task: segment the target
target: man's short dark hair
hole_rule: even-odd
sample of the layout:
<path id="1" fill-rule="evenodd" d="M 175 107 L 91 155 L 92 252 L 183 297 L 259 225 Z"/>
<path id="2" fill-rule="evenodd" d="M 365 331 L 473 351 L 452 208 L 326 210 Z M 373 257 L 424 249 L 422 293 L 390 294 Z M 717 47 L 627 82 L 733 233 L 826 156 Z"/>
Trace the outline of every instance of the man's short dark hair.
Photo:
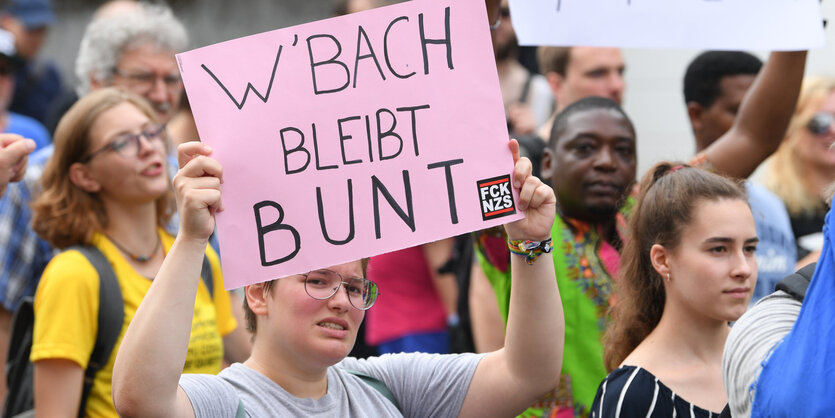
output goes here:
<path id="1" fill-rule="evenodd" d="M 567 107 L 556 116 L 552 128 L 549 140 L 549 147 L 554 150 L 557 140 L 567 128 L 568 124 L 568 119 L 574 114 L 586 111 L 597 110 L 611 110 L 621 115 L 628 124 L 633 136 L 635 136 L 635 131 L 634 126 L 631 120 L 621 107 L 614 101 L 608 98 L 603 97 L 591 96 L 576 101 Z"/>
<path id="2" fill-rule="evenodd" d="M 685 103 L 695 102 L 704 107 L 710 107 L 721 94 L 720 83 L 723 77 L 742 75 L 756 75 L 763 65 L 762 61 L 754 55 L 740 51 L 707 51 L 699 55 L 689 64 L 684 77 L 684 93 Z"/>

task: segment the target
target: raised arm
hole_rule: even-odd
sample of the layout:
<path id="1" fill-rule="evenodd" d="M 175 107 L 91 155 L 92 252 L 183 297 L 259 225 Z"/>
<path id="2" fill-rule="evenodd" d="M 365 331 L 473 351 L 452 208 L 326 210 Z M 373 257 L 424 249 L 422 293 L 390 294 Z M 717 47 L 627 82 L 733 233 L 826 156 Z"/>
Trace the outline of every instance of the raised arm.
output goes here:
<path id="1" fill-rule="evenodd" d="M 553 259 L 550 254 L 543 254 L 531 264 L 526 263 L 525 256 L 511 255 L 511 269 L 512 279 L 509 314 L 504 348 L 486 355 L 478 365 L 467 393 L 459 416 L 513 416 L 521 412 L 538 398 L 555 388 L 558 382 L 563 353 L 564 337 L 564 317 L 555 277 Z M 513 180 L 515 189 L 520 189 L 518 207 L 526 212 L 525 218 L 505 225 L 509 240 L 528 240 L 541 241 L 549 238 L 555 215 L 556 200 L 552 189 L 531 175 L 531 163 L 525 158 L 519 158 L 519 144 L 511 139 L 510 146 L 515 163 Z"/>
<path id="2" fill-rule="evenodd" d="M 203 257 L 209 237 L 214 229 L 214 212 L 222 209 L 220 190 L 222 170 L 217 161 L 207 157 L 212 149 L 199 142 L 190 142 L 179 145 L 178 154 L 180 169 L 174 180 L 174 187 L 180 219 L 180 227 L 177 237 L 123 338 L 114 366 L 112 391 L 114 403 L 120 416 L 164 417 L 173 416 L 194 416 L 188 397 L 177 386 L 186 360 L 195 300 Z"/>
<path id="3" fill-rule="evenodd" d="M 36 145 L 34 141 L 15 134 L 0 134 L 0 196 L 2 196 L 9 182 L 15 182 L 21 180 L 25 172 L 29 154 L 34 150 Z"/>
<path id="4" fill-rule="evenodd" d="M 772 53 L 743 100 L 732 128 L 704 151 L 710 163 L 717 172 L 734 177 L 746 178 L 769 156 L 777 150 L 785 134 L 786 129 L 793 115 L 805 69 L 806 51 Z"/>

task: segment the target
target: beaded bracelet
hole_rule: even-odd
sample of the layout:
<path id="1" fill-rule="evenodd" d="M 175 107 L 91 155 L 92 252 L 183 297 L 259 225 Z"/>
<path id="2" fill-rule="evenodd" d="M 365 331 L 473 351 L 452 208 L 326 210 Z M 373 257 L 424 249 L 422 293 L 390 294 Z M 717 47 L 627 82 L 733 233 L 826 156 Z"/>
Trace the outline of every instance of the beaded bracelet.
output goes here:
<path id="1" fill-rule="evenodd" d="M 528 265 L 532 265 L 539 256 L 544 253 L 550 253 L 553 248 L 551 244 L 552 240 L 550 237 L 543 241 L 523 240 L 508 240 L 508 247 L 511 253 L 524 256 Z"/>

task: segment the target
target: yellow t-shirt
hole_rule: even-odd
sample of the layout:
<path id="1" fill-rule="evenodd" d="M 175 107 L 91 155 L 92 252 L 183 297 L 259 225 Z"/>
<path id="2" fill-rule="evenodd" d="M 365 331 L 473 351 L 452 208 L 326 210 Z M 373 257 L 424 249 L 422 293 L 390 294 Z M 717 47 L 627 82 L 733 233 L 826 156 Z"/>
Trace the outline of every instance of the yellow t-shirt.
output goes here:
<path id="1" fill-rule="evenodd" d="M 86 368 L 96 339 L 99 302 L 99 278 L 95 269 L 82 254 L 76 251 L 65 251 L 54 257 L 47 266 L 37 288 L 34 304 L 35 317 L 33 345 L 30 359 L 34 362 L 44 359 L 66 359 L 76 362 L 82 369 Z M 233 331 L 237 325 L 232 315 L 229 296 L 225 290 L 217 254 L 207 245 L 207 253 L 213 273 L 213 301 L 202 279 L 199 285 L 196 299 L 193 322 L 184 373 L 202 373 L 217 374 L 221 369 L 223 354 L 222 337 Z M 87 402 L 85 415 L 92 417 L 117 417 L 111 395 L 113 363 L 121 341 L 127 328 L 152 281 L 138 274 L 110 241 L 102 234 L 95 234 L 92 242 L 110 262 L 119 282 L 124 302 L 124 319 L 119 338 L 106 365 L 97 374 Z M 159 233 L 166 255 L 175 239 L 161 228 Z"/>

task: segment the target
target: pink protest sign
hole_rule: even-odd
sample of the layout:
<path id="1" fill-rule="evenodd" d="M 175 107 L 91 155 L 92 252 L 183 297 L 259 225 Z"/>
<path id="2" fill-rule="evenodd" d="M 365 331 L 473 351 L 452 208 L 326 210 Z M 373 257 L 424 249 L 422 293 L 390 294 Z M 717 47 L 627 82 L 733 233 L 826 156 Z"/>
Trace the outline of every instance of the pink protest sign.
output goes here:
<path id="1" fill-rule="evenodd" d="M 177 56 L 201 139 L 215 149 L 213 156 L 224 166 L 223 211 L 217 217 L 225 284 L 233 288 L 400 249 L 515 220 L 521 217 L 510 183 L 512 160 L 507 145 L 507 132 L 485 9 L 483 0 L 420 0 L 255 35 L 190 51 Z"/>

